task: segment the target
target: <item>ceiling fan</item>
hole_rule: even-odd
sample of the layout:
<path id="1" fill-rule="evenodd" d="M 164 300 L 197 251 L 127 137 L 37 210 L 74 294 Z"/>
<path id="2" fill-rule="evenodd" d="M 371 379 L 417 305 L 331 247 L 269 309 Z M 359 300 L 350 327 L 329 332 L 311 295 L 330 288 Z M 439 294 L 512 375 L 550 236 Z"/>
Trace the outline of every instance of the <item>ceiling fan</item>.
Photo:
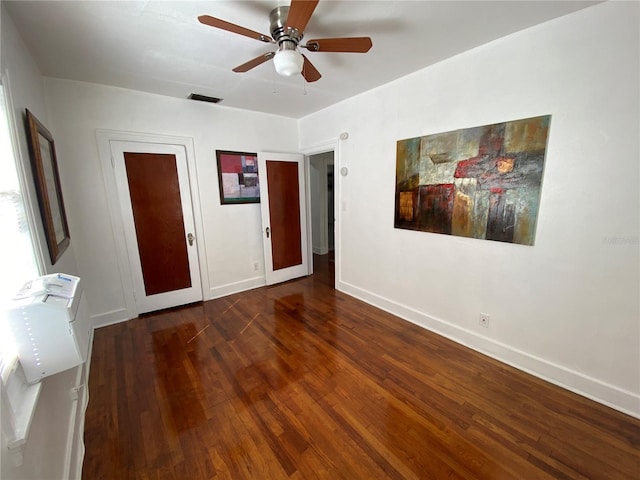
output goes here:
<path id="1" fill-rule="evenodd" d="M 290 6 L 280 6 L 271 11 L 269 16 L 271 37 L 217 18 L 206 15 L 202 15 L 197 18 L 201 23 L 224 30 L 242 35 L 267 43 L 278 44 L 278 51 L 270 51 L 234 68 L 234 72 L 242 73 L 250 70 L 273 58 L 276 72 L 284 76 L 292 76 L 301 73 L 307 82 L 315 82 L 321 78 L 321 74 L 306 57 L 300 53 L 299 48 L 305 48 L 309 51 L 316 52 L 332 52 L 367 53 L 372 46 L 371 37 L 330 38 L 308 40 L 304 45 L 300 43 L 303 37 L 304 30 L 319 1 L 320 0 L 292 0 Z"/>

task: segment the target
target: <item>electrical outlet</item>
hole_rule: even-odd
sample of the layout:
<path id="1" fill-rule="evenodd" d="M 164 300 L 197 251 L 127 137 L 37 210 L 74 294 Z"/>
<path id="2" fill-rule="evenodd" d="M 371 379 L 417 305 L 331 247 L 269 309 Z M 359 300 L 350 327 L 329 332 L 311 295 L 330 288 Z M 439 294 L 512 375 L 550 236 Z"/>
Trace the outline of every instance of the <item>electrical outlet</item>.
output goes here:
<path id="1" fill-rule="evenodd" d="M 253 264 L 254 271 L 258 271 L 259 267 L 259 263 L 256 261 L 254 261 Z"/>
<path id="2" fill-rule="evenodd" d="M 479 324 L 483 327 L 488 328 L 489 326 L 490 319 L 490 315 L 485 313 L 480 313 L 479 320 Z"/>

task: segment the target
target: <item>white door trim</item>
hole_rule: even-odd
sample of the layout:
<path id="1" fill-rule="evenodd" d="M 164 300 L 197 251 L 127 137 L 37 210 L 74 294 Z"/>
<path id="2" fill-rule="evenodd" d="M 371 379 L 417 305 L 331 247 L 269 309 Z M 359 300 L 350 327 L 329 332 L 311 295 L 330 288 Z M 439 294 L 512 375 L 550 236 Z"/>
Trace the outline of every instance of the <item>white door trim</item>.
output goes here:
<path id="1" fill-rule="evenodd" d="M 341 141 L 337 139 L 332 141 L 301 149 L 302 152 L 305 156 L 305 165 L 307 172 L 307 186 L 306 190 L 307 212 L 307 218 L 311 219 L 311 194 L 309 186 L 310 184 L 310 156 L 333 151 L 334 153 L 334 180 L 333 184 L 334 192 L 334 251 L 335 271 L 334 288 L 340 291 L 341 273 L 341 250 L 342 246 L 341 239 L 341 210 L 340 206 L 342 205 L 341 190 L 343 178 L 340 174 L 340 170 L 343 166 L 341 150 Z M 310 242 L 308 251 L 309 255 L 309 273 L 313 273 L 313 249 Z M 311 222 L 309 220 L 307 238 L 312 242 Z"/>
<path id="2" fill-rule="evenodd" d="M 186 304 L 203 300 L 197 241 L 194 245 L 189 245 L 187 239 L 189 234 L 195 234 L 195 220 L 192 207 L 188 170 L 186 160 L 186 152 L 183 146 L 163 144 L 153 144 L 137 142 L 110 141 L 111 149 L 114 158 L 116 179 L 122 216 L 125 229 L 126 242 L 128 250 L 130 267 L 134 285 L 134 294 L 138 314 Z M 178 183 L 182 217 L 184 224 L 184 235 L 183 239 L 187 254 L 190 277 L 190 287 L 149 295 L 145 294 L 145 284 L 133 211 L 126 164 L 126 152 L 148 154 L 168 154 L 174 157 Z"/>
<path id="3" fill-rule="evenodd" d="M 124 302 L 123 311 L 112 312 L 119 317 L 134 318 L 138 316 L 133 292 L 133 279 L 128 257 L 123 219 L 122 219 L 115 174 L 112 162 L 111 141 L 117 141 L 173 145 L 182 146 L 186 152 L 189 181 L 194 218 L 196 242 L 198 249 L 200 272 L 200 278 L 204 300 L 208 300 L 210 296 L 210 286 L 201 208 L 198 187 L 193 139 L 189 137 L 183 137 L 138 133 L 121 131 L 98 129 L 96 135 L 111 223 L 122 288 L 122 295 Z"/>

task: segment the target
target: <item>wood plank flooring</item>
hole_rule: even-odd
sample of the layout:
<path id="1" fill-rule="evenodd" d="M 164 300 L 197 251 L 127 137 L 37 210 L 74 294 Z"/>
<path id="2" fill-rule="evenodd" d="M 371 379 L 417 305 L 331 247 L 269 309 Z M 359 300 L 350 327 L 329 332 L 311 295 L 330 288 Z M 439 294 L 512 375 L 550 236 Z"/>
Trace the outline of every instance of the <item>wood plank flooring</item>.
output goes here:
<path id="1" fill-rule="evenodd" d="M 453 479 L 640 479 L 640 421 L 532 377 L 333 290 L 331 266 L 324 256 L 316 258 L 315 276 L 185 307 L 150 314 L 131 321 L 99 329 L 95 334 L 85 429 L 86 452 L 83 479 Z"/>

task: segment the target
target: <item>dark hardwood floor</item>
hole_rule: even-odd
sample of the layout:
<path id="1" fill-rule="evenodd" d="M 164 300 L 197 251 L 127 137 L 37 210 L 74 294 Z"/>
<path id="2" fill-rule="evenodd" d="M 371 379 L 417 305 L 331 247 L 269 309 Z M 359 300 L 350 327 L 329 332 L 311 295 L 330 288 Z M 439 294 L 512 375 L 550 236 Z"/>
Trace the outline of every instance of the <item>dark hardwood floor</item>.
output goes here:
<path id="1" fill-rule="evenodd" d="M 333 290 L 332 265 L 325 256 L 316 259 L 316 274 L 310 277 L 155 314 L 96 330 L 89 385 L 90 399 L 86 416 L 83 479 L 365 479 L 404 478 L 525 479 L 577 478 L 640 479 L 640 421 L 532 377 Z"/>

